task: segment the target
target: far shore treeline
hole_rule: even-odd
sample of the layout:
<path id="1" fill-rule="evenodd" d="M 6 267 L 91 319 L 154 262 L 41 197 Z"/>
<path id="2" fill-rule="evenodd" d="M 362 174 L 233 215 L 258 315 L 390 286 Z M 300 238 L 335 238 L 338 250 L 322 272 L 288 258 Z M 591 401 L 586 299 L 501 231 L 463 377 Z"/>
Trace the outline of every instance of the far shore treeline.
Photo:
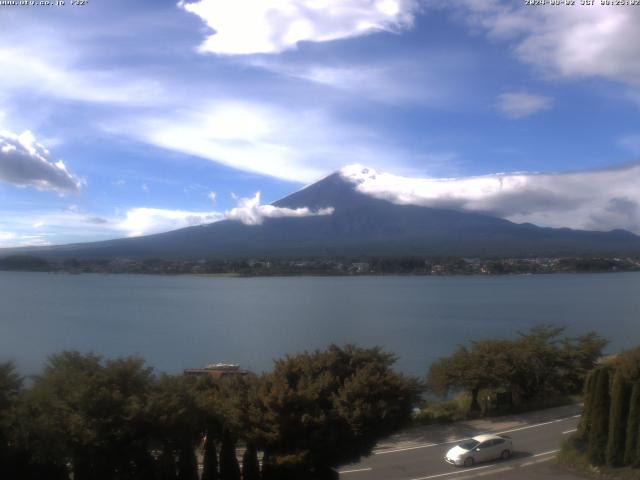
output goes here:
<path id="1" fill-rule="evenodd" d="M 322 351 L 300 353 L 277 360 L 272 371 L 261 375 L 248 374 L 219 378 L 156 374 L 138 357 L 107 359 L 70 350 L 49 356 L 41 373 L 27 382 L 17 374 L 12 363 L 0 364 L 0 478 L 16 479 L 91 480 L 179 480 L 327 479 L 336 478 L 335 468 L 370 454 L 378 441 L 416 420 L 433 403 L 425 400 L 424 393 L 438 394 L 459 393 L 472 398 L 470 416 L 480 415 L 477 394 L 510 399 L 489 409 L 483 408 L 482 415 L 536 406 L 539 400 L 581 393 L 587 373 L 597 365 L 607 341 L 594 332 L 576 338 L 562 337 L 563 329 L 549 325 L 541 325 L 510 340 L 481 340 L 456 350 L 450 357 L 442 358 L 431 367 L 425 382 L 393 371 L 395 356 L 378 348 L 341 347 L 333 345 Z M 198 474 L 198 462 L 205 468 Z"/>
<path id="2" fill-rule="evenodd" d="M 248 259 L 161 259 L 157 258 L 137 259 L 106 258 L 102 259 L 51 259 L 30 255 L 0 256 L 0 271 L 30 271 L 39 272 L 162 274 L 195 274 L 253 276 L 312 275 L 489 275 L 520 274 L 565 273 L 613 272 L 640 271 L 640 258 L 624 258 L 596 256 L 535 258 L 465 258 L 454 257 L 436 258 L 411 256 L 399 257 L 374 257 L 270 258 Z"/>

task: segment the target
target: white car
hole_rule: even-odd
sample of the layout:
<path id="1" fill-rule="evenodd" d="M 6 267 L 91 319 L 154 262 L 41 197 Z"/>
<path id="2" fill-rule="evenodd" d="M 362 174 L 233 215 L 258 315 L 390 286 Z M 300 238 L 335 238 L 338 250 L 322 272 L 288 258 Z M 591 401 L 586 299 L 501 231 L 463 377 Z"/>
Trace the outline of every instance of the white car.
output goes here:
<path id="1" fill-rule="evenodd" d="M 506 460 L 510 457 L 513 451 L 513 443 L 510 437 L 503 435 L 498 435 L 489 434 L 485 435 L 480 435 L 464 441 L 452 448 L 446 453 L 445 460 L 449 463 L 458 466 L 470 467 L 479 462 L 500 459 Z"/>

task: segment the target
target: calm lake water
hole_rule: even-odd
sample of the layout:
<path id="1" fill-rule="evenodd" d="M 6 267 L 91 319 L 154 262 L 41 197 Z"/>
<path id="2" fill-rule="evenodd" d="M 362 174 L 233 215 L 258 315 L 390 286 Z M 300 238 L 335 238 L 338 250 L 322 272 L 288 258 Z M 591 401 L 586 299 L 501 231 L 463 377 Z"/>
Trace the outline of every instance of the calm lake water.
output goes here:
<path id="1" fill-rule="evenodd" d="M 582 334 L 593 328 L 611 340 L 609 351 L 640 345 L 640 273 L 479 277 L 333 277 L 221 278 L 185 276 L 94 275 L 0 272 L 0 360 L 13 359 L 23 374 L 38 373 L 47 355 L 66 349 L 77 349 L 107 356 L 141 355 L 158 371 L 176 372 L 218 361 L 234 362 L 255 371 L 270 370 L 273 360 L 287 353 L 324 347 L 331 343 L 356 343 L 361 346 L 379 345 L 399 356 L 397 368 L 410 374 L 423 375 L 431 361 L 450 353 L 456 345 L 476 338 L 511 337 L 542 321 L 567 326 L 569 334 Z"/>

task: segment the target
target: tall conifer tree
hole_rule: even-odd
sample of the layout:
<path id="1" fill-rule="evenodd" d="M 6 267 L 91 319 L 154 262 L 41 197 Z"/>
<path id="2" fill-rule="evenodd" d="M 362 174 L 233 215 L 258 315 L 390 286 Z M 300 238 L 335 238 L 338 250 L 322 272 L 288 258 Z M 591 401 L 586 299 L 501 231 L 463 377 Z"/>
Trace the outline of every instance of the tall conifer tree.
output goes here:
<path id="1" fill-rule="evenodd" d="M 607 367 L 600 367 L 594 381 L 595 387 L 592 401 L 591 426 L 588 439 L 588 455 L 590 462 L 594 465 L 603 465 L 606 460 L 606 452 L 609 420 L 610 398 L 610 369 Z"/>
<path id="2" fill-rule="evenodd" d="M 626 431 L 628 420 L 629 406 L 631 389 L 624 376 L 618 371 L 614 376 L 611 397 L 611 403 L 609 419 L 608 440 L 606 454 L 606 463 L 611 466 L 617 467 L 623 465 L 625 451 Z"/>
<path id="3" fill-rule="evenodd" d="M 640 457 L 639 453 L 640 449 L 640 382 L 636 382 L 633 386 L 631 393 L 629 415 L 627 425 L 627 432 L 625 445 L 624 464 L 630 466 L 637 466 L 640 462 Z"/>

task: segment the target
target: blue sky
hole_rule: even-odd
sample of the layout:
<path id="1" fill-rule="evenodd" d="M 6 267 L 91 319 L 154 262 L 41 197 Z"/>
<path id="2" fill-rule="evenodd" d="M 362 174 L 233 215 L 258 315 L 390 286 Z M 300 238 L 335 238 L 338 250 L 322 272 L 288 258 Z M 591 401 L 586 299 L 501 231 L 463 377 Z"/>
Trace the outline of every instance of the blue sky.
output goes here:
<path id="1" fill-rule="evenodd" d="M 226 218 L 243 218 L 243 208 L 265 216 L 277 214 L 263 206 L 346 165 L 359 164 L 383 173 L 362 175 L 362 167 L 348 169 L 344 177 L 359 180 L 361 190 L 393 201 L 452 207 L 495 214 L 515 221 L 593 229 L 626 228 L 640 234 L 640 170 L 636 161 L 640 155 L 640 59 L 635 48 L 640 38 L 640 8 L 591 6 L 524 6 L 522 1 L 310 0 L 90 1 L 77 7 L 68 0 L 64 6 L 0 5 L 0 246 L 59 244 L 145 234 Z"/>

